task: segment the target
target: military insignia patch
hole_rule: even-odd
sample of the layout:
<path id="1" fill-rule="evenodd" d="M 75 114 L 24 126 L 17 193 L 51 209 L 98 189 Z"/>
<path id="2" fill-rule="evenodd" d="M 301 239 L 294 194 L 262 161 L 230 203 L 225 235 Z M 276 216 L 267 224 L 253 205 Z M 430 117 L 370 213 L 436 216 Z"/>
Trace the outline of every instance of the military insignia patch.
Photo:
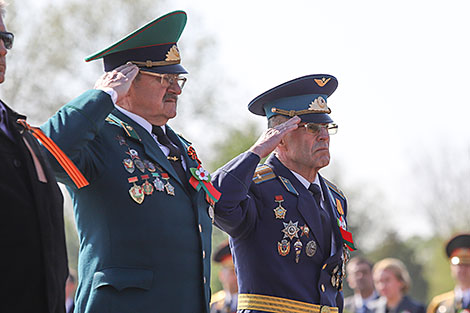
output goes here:
<path id="1" fill-rule="evenodd" d="M 278 219 L 284 219 L 286 214 L 287 210 L 283 208 L 281 204 L 284 200 L 282 195 L 279 195 L 275 196 L 275 202 L 277 202 L 279 206 L 274 209 L 273 210 L 275 214 L 275 218 Z"/>
<path id="2" fill-rule="evenodd" d="M 134 163 L 131 158 L 127 158 L 122 161 L 124 162 L 122 162 L 126 171 L 132 174 L 134 171 L 135 170 Z"/>
<path id="3" fill-rule="evenodd" d="M 315 254 L 317 250 L 317 245 L 315 241 L 313 240 L 312 240 L 308 242 L 306 246 L 306 253 L 308 257 L 313 257 Z"/>
<path id="4" fill-rule="evenodd" d="M 253 177 L 253 181 L 256 185 L 257 184 L 274 179 L 276 176 L 273 171 L 269 166 L 265 165 L 259 165 L 256 170 Z"/>
<path id="5" fill-rule="evenodd" d="M 290 250 L 290 243 L 288 240 L 284 239 L 280 241 L 282 242 L 278 242 L 278 252 L 281 256 L 285 256 L 289 254 Z"/>
<path id="6" fill-rule="evenodd" d="M 291 182 L 288 179 L 281 176 L 278 176 L 285 188 L 290 192 L 297 196 L 299 195 L 299 194 L 293 186 Z"/>
<path id="7" fill-rule="evenodd" d="M 337 210 L 340 215 L 344 215 L 344 211 L 342 207 L 341 201 L 339 199 L 335 199 L 336 201 L 336 206 Z"/>
<path id="8" fill-rule="evenodd" d="M 324 77 L 320 79 L 314 79 L 315 82 L 318 86 L 323 87 L 332 79 L 330 78 L 327 79 Z"/>

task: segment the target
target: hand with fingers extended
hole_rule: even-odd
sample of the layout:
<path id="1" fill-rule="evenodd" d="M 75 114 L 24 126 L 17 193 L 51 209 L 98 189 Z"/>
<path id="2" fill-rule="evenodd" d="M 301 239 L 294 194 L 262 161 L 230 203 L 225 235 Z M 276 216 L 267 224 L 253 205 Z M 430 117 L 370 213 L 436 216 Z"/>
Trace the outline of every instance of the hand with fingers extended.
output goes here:
<path id="1" fill-rule="evenodd" d="M 103 89 L 112 88 L 117 94 L 117 103 L 121 100 L 126 96 L 133 81 L 139 72 L 139 68 L 135 65 L 130 63 L 128 63 L 118 67 L 112 71 L 104 73 L 95 83 L 94 89 Z"/>
<path id="2" fill-rule="evenodd" d="M 298 128 L 298 124 L 299 124 L 301 120 L 298 116 L 294 116 L 285 122 L 268 129 L 261 135 L 257 141 L 249 150 L 254 153 L 263 158 L 269 155 L 280 143 L 283 138 L 289 133 L 294 130 Z"/>

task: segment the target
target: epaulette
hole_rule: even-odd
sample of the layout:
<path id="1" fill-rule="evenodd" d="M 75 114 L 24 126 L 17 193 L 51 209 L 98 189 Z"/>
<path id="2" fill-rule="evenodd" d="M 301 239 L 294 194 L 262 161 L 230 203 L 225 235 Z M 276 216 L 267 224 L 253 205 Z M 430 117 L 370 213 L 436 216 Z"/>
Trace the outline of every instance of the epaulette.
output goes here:
<path id="1" fill-rule="evenodd" d="M 134 138 L 135 139 L 139 141 L 141 141 L 140 137 L 137 133 L 134 128 L 127 123 L 123 121 L 111 113 L 106 117 L 105 121 L 109 123 L 120 127 L 124 130 L 128 137 Z"/>
<path id="2" fill-rule="evenodd" d="M 215 303 L 225 299 L 225 291 L 223 290 L 221 290 L 211 296 L 210 305 L 214 304 Z"/>
<path id="3" fill-rule="evenodd" d="M 346 198 L 343 192 L 335 185 L 329 181 L 327 179 L 323 178 L 326 184 L 329 188 L 329 189 L 333 191 L 337 194 L 344 200 L 346 200 Z"/>
<path id="4" fill-rule="evenodd" d="M 432 298 L 432 299 L 427 309 L 427 313 L 432 312 L 430 313 L 435 313 L 440 305 L 444 302 L 447 301 L 452 301 L 453 303 L 454 295 L 454 291 L 450 291 L 443 294 L 438 295 Z"/>
<path id="5" fill-rule="evenodd" d="M 258 184 L 275 178 L 276 176 L 273 171 L 269 166 L 262 164 L 264 165 L 258 165 L 253 177 L 253 183 Z"/>
<path id="6" fill-rule="evenodd" d="M 191 142 L 185 138 L 183 136 L 181 133 L 178 133 L 177 136 L 187 145 L 185 146 L 189 146 L 193 143 Z"/>

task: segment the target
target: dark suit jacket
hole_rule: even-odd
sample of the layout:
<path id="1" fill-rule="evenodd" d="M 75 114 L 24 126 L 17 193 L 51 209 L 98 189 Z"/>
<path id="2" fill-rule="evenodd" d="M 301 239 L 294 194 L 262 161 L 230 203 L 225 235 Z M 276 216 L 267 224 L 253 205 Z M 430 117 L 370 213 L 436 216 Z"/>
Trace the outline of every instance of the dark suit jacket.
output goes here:
<path id="1" fill-rule="evenodd" d="M 65 311 L 65 283 L 67 276 L 67 261 L 63 217 L 63 201 L 62 194 L 35 138 L 27 132 L 23 132 L 22 127 L 16 123 L 17 118 L 26 118 L 6 107 L 8 112 L 9 128 L 14 138 L 12 141 L 4 132 L 0 130 L 0 162 L 1 166 L 0 185 L 0 249 L 2 253 L 0 260 L 2 301 L 0 301 L 0 312 L 44 312 L 57 313 Z M 31 154 L 24 142 L 23 137 L 27 141 L 37 157 L 46 175 L 47 183 L 40 182 L 37 173 Z"/>
<path id="2" fill-rule="evenodd" d="M 389 313 L 425 313 L 425 306 L 411 299 L 407 296 L 404 296 L 399 304 L 395 309 L 390 311 Z M 381 297 L 371 303 L 370 307 L 373 313 L 386 313 L 386 298 Z"/>

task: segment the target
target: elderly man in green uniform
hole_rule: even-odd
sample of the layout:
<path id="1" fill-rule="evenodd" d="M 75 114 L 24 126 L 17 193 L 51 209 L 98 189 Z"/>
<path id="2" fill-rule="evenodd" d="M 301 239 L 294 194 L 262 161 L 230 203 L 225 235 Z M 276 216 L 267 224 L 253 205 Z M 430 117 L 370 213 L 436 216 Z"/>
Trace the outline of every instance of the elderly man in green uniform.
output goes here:
<path id="1" fill-rule="evenodd" d="M 110 46 L 85 59 L 89 61 L 103 58 L 106 73 L 96 82 L 95 87 L 65 105 L 40 128 L 53 139 L 83 174 L 90 184 L 80 190 L 75 187 L 55 162 L 54 169 L 59 180 L 66 184 L 72 197 L 80 242 L 78 274 L 79 280 L 76 296 L 75 312 L 120 312 L 154 313 L 159 312 L 208 312 L 210 295 L 211 206 L 221 196 L 212 186 L 191 143 L 175 133 L 166 123 L 176 116 L 177 101 L 185 82 L 184 73 L 177 44 L 186 22 L 186 13 L 176 10 L 152 21 Z"/>
<path id="2" fill-rule="evenodd" d="M 427 313 L 470 313 L 470 234 L 460 234 L 450 239 L 446 246 L 446 253 L 450 261 L 451 271 L 452 275 L 456 282 L 454 290 L 437 296 L 433 298 L 427 309 Z"/>

